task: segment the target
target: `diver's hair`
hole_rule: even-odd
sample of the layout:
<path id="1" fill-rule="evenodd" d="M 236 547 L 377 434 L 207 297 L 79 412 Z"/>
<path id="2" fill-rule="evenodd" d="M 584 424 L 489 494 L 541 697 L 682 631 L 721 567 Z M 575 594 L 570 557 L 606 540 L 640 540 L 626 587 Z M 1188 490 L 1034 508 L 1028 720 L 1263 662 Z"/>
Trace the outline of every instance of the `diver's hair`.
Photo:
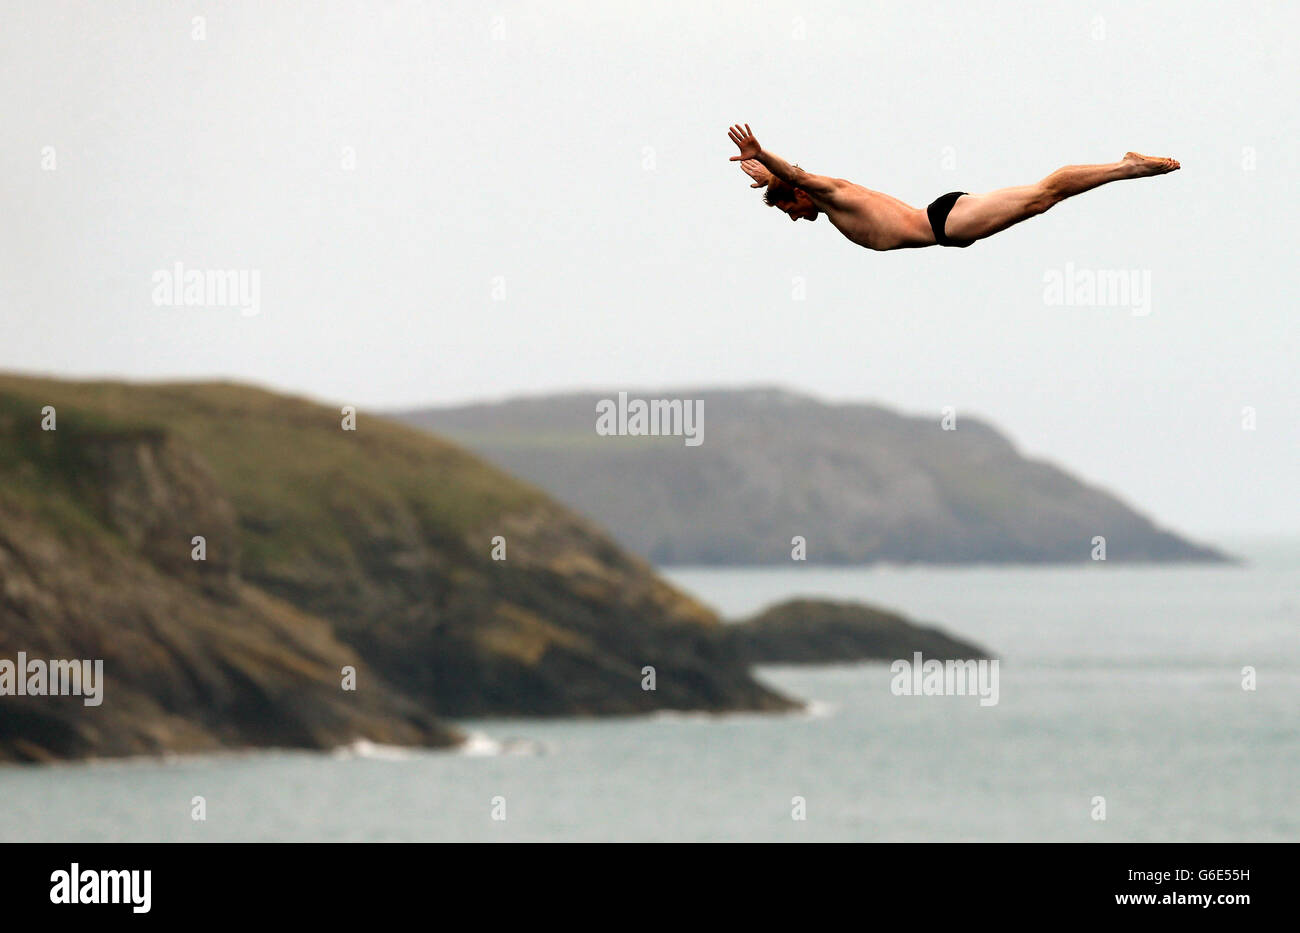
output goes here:
<path id="1" fill-rule="evenodd" d="M 776 206 L 780 203 L 787 203 L 794 198 L 795 188 L 774 175 L 770 178 L 764 194 L 764 201 L 769 206 Z"/>

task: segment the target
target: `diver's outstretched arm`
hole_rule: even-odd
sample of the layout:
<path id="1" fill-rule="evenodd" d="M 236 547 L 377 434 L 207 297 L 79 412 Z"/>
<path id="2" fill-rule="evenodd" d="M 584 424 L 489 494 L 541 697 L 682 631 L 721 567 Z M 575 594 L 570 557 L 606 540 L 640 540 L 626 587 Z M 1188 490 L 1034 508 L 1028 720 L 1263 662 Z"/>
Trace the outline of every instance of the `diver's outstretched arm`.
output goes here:
<path id="1" fill-rule="evenodd" d="M 779 156 L 763 149 L 746 124 L 742 126 L 738 124 L 730 128 L 728 135 L 741 151 L 739 155 L 731 157 L 730 161 L 758 161 L 775 177 L 792 186 L 803 190 L 813 197 L 830 198 L 844 182 L 840 179 L 817 175 L 808 172 L 796 165 L 792 165 Z"/>

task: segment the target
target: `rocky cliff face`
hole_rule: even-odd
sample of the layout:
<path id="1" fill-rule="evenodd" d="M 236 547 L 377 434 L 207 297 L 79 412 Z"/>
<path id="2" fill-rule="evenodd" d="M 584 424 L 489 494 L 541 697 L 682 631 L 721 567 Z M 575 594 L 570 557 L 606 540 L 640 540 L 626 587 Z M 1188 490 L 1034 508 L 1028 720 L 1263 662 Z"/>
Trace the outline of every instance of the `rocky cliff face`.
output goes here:
<path id="1" fill-rule="evenodd" d="M 338 410 L 233 384 L 142 386 L 0 377 L 0 658 L 102 658 L 106 681 L 102 706 L 86 708 L 79 697 L 0 697 L 0 761 L 262 745 L 325 747 L 361 738 L 379 742 L 444 745 L 457 738 L 436 714 L 607 714 L 661 709 L 776 710 L 795 704 L 760 685 L 712 636 L 717 617 L 546 496 L 433 437 L 361 413 L 356 431 L 342 431 Z M 56 408 L 57 431 L 40 430 L 42 406 Z M 342 667 L 357 668 L 357 691 L 341 690 Z M 192 560 L 195 535 L 205 538 L 206 561 Z M 656 690 L 642 690 L 643 669 L 655 667 Z"/>
<path id="2" fill-rule="evenodd" d="M 377 670 L 335 637 L 328 623 L 241 581 L 236 570 L 234 509 L 193 453 L 172 439 L 156 433 L 84 436 L 74 430 L 41 439 L 51 458 L 66 456 L 73 465 L 66 477 L 41 472 L 39 459 L 32 480 L 51 479 L 42 496 L 7 484 L 0 496 L 0 659 L 100 660 L 103 672 L 99 704 L 87 707 L 83 696 L 0 696 L 0 761 L 199 751 L 248 746 L 330 747 L 360 739 L 396 744 L 448 745 L 457 734 L 383 682 Z M 202 528 L 214 560 L 192 561 L 190 540 Z M 343 668 L 358 668 L 358 691 L 342 690 Z M 0 434 L 19 428 L 9 419 Z"/>
<path id="3" fill-rule="evenodd" d="M 629 394 L 643 398 L 704 399 L 702 445 L 686 447 L 682 437 L 597 436 L 594 430 L 597 400 L 616 393 L 540 397 L 494 404 L 405 412 L 396 417 L 461 443 L 500 467 L 530 481 L 601 524 L 624 546 L 658 564 L 789 564 L 793 536 L 806 538 L 808 560 L 821 563 L 914 562 L 1072 562 L 1090 560 L 1095 535 L 1106 537 L 1108 561 L 1223 560 L 1223 554 L 1163 530 L 1111 494 L 1082 482 L 1053 465 L 1023 458 L 1003 435 L 976 418 L 960 417 L 954 430 L 943 430 L 939 418 L 906 417 L 874 405 L 824 403 L 781 390 L 678 390 Z"/>

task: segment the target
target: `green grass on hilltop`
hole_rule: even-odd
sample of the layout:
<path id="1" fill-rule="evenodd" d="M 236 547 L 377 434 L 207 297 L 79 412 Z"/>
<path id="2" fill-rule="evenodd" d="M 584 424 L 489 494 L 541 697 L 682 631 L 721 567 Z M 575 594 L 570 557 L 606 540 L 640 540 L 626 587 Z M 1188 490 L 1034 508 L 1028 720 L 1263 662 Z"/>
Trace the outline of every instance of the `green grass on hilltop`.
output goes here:
<path id="1" fill-rule="evenodd" d="M 240 516 L 244 559 L 262 567 L 290 563 L 307 547 L 317 558 L 333 554 L 345 560 L 351 549 L 344 515 L 363 521 L 404 513 L 415 517 L 425 537 L 444 540 L 457 539 L 499 515 L 544 501 L 544 495 L 444 441 L 359 411 L 356 431 L 342 431 L 340 409 L 251 387 L 227 383 L 132 384 L 116 382 L 78 382 L 0 375 L 0 469 L 10 489 L 25 501 L 49 497 L 53 486 L 82 491 L 93 481 L 84 441 L 170 435 L 190 445 L 205 460 Z M 57 432 L 41 431 L 41 407 L 52 404 L 57 412 Z M 76 512 L 64 504 L 60 524 L 76 523 Z"/>

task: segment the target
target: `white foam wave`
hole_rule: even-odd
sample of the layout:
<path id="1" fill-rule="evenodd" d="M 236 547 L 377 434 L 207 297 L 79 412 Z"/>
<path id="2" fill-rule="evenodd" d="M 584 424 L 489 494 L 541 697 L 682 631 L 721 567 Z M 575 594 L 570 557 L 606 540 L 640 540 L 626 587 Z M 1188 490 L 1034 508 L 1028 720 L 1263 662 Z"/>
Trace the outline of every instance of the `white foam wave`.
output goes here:
<path id="1" fill-rule="evenodd" d="M 331 751 L 331 757 L 338 759 L 351 759 L 355 758 L 375 760 L 394 761 L 408 760 L 413 757 L 410 749 L 405 747 L 381 744 L 364 739 L 359 739 L 349 744 L 337 747 Z"/>
<path id="2" fill-rule="evenodd" d="M 496 739 L 483 732 L 469 732 L 465 741 L 456 749 L 460 754 L 470 757 L 537 755 L 546 754 L 546 747 L 541 743 L 527 738 L 514 738 Z"/>
<path id="3" fill-rule="evenodd" d="M 651 714 L 651 718 L 657 721 L 682 723 L 691 722 L 714 722 L 747 721 L 762 722 L 774 717 L 791 716 L 800 718 L 819 719 L 829 718 L 839 710 L 838 705 L 824 701 L 813 700 L 804 702 L 802 706 L 786 712 L 766 712 L 744 711 L 715 712 L 701 711 L 660 710 Z"/>

